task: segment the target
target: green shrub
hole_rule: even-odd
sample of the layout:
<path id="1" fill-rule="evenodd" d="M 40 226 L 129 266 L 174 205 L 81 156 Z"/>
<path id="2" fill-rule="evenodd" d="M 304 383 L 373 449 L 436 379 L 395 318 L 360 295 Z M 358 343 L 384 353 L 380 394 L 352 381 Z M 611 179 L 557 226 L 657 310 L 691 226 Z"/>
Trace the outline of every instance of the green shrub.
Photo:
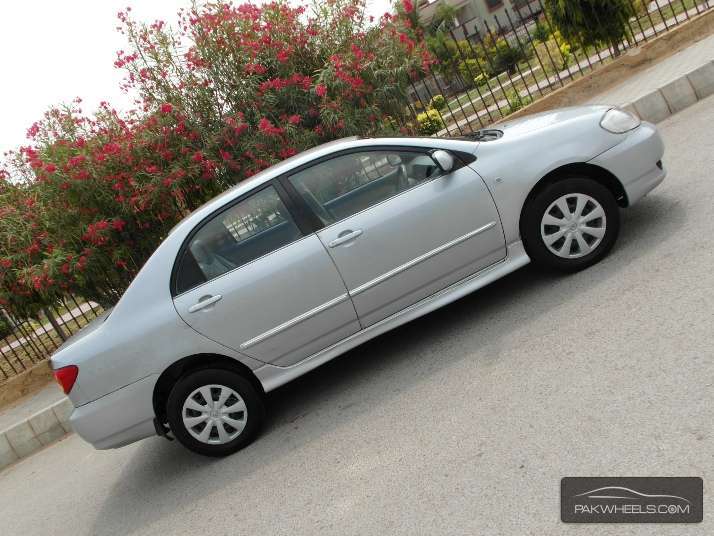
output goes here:
<path id="1" fill-rule="evenodd" d="M 445 128 L 445 124 L 440 114 L 437 110 L 431 109 L 417 115 L 417 120 L 419 124 L 418 129 L 419 134 L 429 136 L 437 133 L 441 130 Z"/>
<path id="2" fill-rule="evenodd" d="M 528 96 L 521 96 L 516 90 L 512 90 L 506 94 L 506 98 L 508 102 L 508 106 L 505 112 L 505 115 L 509 115 L 515 112 L 532 103 L 533 101 L 532 97 Z"/>
<path id="3" fill-rule="evenodd" d="M 0 339 L 4 338 L 12 332 L 11 328 L 4 318 L 0 317 Z"/>
<path id="4" fill-rule="evenodd" d="M 579 42 L 585 47 L 606 44 L 613 47 L 615 57 L 620 54 L 620 42 L 628 35 L 629 29 L 628 22 L 630 18 L 636 15 L 637 7 L 629 0 L 545 0 L 545 7 L 554 26 L 558 28 L 563 37 L 571 42 Z"/>
<path id="5" fill-rule="evenodd" d="M 512 75 L 516 70 L 517 64 L 521 61 L 528 59 L 528 53 L 517 45 L 513 45 L 503 38 L 498 40 L 492 50 L 493 59 L 492 61 L 495 74 L 499 74 L 506 71 Z"/>
<path id="6" fill-rule="evenodd" d="M 487 84 L 488 79 L 483 73 L 476 76 L 473 80 L 474 84 L 478 87 L 481 87 Z"/>
<path id="7" fill-rule="evenodd" d="M 465 81 L 473 80 L 477 77 L 484 74 L 490 74 L 490 70 L 487 64 L 484 60 L 480 59 L 469 58 L 459 63 L 458 69 L 461 76 Z"/>
<path id="8" fill-rule="evenodd" d="M 432 69 L 446 76 L 453 76 L 454 72 L 459 68 L 459 64 L 463 61 L 463 58 L 472 59 L 477 57 L 477 51 L 465 40 L 455 41 L 442 33 L 437 34 L 439 35 L 427 36 L 426 41 L 427 46 L 432 55 L 437 61 L 432 67 Z"/>
<path id="9" fill-rule="evenodd" d="M 570 63 L 573 57 L 571 50 L 571 45 L 566 42 L 562 42 L 559 47 L 561 52 L 563 61 L 562 66 L 563 69 L 566 69 Z"/>
<path id="10" fill-rule="evenodd" d="M 446 107 L 446 101 L 442 94 L 437 94 L 432 97 L 429 104 L 429 108 L 440 111 Z"/>
<path id="11" fill-rule="evenodd" d="M 542 19 L 538 19 L 532 34 L 534 40 L 542 42 L 546 42 L 550 37 L 551 33 L 548 26 L 546 25 Z"/>

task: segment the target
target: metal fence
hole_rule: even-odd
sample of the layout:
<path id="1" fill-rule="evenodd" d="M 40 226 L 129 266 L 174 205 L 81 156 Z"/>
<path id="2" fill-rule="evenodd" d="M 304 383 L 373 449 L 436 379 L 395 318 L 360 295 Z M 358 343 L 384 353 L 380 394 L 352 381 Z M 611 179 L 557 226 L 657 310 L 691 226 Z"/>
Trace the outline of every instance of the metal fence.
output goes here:
<path id="1" fill-rule="evenodd" d="M 5 309 L 0 308 L 0 384 L 13 377 L 31 368 L 37 363 L 47 360 L 51 355 L 65 340 L 103 312 L 101 307 L 90 301 L 70 295 L 59 302 L 47 307 L 35 318 L 20 320 Z"/>
<path id="2" fill-rule="evenodd" d="M 581 42 L 568 42 L 561 37 L 540 0 L 521 0 L 514 3 L 515 9 L 506 9 L 499 15 L 494 15 L 491 22 L 481 19 L 469 21 L 441 33 L 439 39 L 431 39 L 430 50 L 439 60 L 425 77 L 411 83 L 409 94 L 409 113 L 416 121 L 416 130 L 423 135 L 461 135 L 488 126 L 549 93 L 613 60 L 620 53 L 647 41 L 714 7 L 714 0 L 630 0 L 635 16 L 622 21 L 627 32 L 621 42 L 587 46 Z M 594 27 L 601 22 L 595 16 L 590 22 Z"/>

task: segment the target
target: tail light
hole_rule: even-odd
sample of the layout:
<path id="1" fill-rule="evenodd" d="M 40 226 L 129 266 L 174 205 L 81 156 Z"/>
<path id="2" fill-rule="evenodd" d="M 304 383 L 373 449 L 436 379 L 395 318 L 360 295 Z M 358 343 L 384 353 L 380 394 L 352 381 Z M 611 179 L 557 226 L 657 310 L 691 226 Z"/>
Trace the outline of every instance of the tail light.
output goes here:
<path id="1" fill-rule="evenodd" d="M 65 394 L 69 394 L 73 387 L 77 378 L 79 369 L 76 365 L 70 365 L 54 370 L 53 373 L 55 378 Z"/>

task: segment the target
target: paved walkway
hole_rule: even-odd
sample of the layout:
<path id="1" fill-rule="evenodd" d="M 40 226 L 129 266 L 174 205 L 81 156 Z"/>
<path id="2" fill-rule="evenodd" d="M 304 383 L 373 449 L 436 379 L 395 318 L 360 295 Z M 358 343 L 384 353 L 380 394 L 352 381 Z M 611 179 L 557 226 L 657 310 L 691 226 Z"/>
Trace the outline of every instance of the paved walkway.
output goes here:
<path id="1" fill-rule="evenodd" d="M 656 88 L 660 88 L 705 64 L 714 61 L 714 34 L 696 43 L 688 48 L 661 61 L 652 67 L 629 78 L 621 84 L 603 93 L 591 98 L 588 103 L 598 103 L 618 105 L 626 104 L 634 101 Z"/>

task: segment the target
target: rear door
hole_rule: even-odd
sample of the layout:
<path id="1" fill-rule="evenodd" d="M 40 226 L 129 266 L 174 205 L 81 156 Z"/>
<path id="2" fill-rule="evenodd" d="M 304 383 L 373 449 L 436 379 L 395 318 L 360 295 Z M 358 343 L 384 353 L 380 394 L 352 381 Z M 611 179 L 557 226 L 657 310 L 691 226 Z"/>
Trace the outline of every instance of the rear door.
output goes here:
<path id="1" fill-rule="evenodd" d="M 198 332 L 215 341 L 260 360 L 282 366 L 291 365 L 356 332 L 360 328 L 355 311 L 345 287 L 333 262 L 316 234 L 303 234 L 275 186 L 269 185 L 223 209 L 197 227 L 180 253 L 175 274 L 175 306 L 180 316 Z"/>
<path id="2" fill-rule="evenodd" d="M 493 200 L 480 176 L 457 159 L 457 165 L 448 173 L 443 173 L 426 151 L 409 148 L 386 148 L 347 152 L 298 171 L 287 178 L 289 183 L 323 221 L 325 227 L 317 233 L 342 275 L 363 327 L 373 324 L 466 277 L 505 258 L 506 248 L 500 220 Z"/>

